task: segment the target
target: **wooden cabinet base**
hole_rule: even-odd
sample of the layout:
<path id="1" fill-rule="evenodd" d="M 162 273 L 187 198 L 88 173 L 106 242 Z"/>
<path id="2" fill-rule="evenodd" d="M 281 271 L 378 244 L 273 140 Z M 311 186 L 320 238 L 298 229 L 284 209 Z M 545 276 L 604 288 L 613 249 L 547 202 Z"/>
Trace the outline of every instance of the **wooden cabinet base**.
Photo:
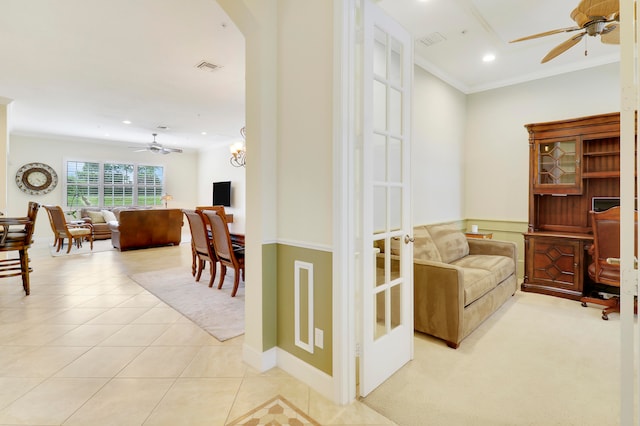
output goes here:
<path id="1" fill-rule="evenodd" d="M 524 282 L 521 285 L 521 291 L 525 292 L 529 292 L 542 294 L 554 296 L 574 300 L 580 300 L 582 296 L 582 291 L 578 291 L 572 290 L 533 284 L 529 284 Z"/>

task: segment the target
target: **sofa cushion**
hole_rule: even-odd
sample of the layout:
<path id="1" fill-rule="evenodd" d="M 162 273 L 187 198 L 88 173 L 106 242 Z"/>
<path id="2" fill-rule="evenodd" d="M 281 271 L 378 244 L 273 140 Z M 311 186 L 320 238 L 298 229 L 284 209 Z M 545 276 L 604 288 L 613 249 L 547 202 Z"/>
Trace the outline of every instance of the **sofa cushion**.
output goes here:
<path id="1" fill-rule="evenodd" d="M 441 262 L 442 260 L 439 252 L 429 232 L 425 226 L 419 226 L 414 228 L 414 259 L 434 261 Z"/>
<path id="2" fill-rule="evenodd" d="M 93 223 L 104 223 L 106 222 L 102 212 L 98 211 L 86 211 L 86 213 Z"/>
<path id="3" fill-rule="evenodd" d="M 112 211 L 106 210 L 101 210 L 101 212 L 104 218 L 105 222 L 108 222 L 117 221 L 117 219 L 115 215 Z"/>
<path id="4" fill-rule="evenodd" d="M 464 233 L 453 224 L 438 224 L 436 225 L 427 225 L 426 228 L 438 250 L 442 262 L 446 263 L 450 263 L 469 254 L 469 246 Z"/>
<path id="5" fill-rule="evenodd" d="M 505 256 L 491 255 L 469 255 L 450 264 L 464 268 L 464 281 L 465 307 L 495 288 L 496 286 L 515 272 L 515 267 L 513 259 Z"/>

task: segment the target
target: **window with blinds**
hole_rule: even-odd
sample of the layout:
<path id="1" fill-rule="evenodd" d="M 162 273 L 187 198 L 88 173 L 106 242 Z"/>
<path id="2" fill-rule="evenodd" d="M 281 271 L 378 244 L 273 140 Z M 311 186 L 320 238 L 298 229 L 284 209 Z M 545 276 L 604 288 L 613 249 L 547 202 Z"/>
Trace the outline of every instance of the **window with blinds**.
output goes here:
<path id="1" fill-rule="evenodd" d="M 91 162 L 79 161 L 67 161 L 66 184 L 66 196 L 65 203 L 70 209 L 86 206 L 102 206 L 106 207 L 125 206 L 159 206 L 163 204 L 161 199 L 164 189 L 164 166 L 155 166 L 131 164 Z"/>

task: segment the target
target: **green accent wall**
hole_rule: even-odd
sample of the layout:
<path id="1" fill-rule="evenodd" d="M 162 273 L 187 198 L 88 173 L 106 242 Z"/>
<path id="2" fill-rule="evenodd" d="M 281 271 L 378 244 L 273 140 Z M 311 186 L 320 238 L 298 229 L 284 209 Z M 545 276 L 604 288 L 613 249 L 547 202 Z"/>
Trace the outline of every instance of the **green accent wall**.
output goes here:
<path id="1" fill-rule="evenodd" d="M 276 313 L 277 299 L 277 247 L 275 243 L 273 244 L 265 244 L 262 248 L 262 283 L 263 287 L 262 296 L 262 311 L 263 351 L 267 351 L 277 345 L 277 317 Z"/>
<path id="2" fill-rule="evenodd" d="M 325 251 L 299 247 L 283 244 L 277 244 L 277 336 L 277 346 L 316 368 L 332 376 L 332 362 L 333 358 L 332 335 L 332 253 Z M 314 286 L 313 299 L 313 327 L 323 330 L 323 349 L 314 345 L 313 354 L 295 345 L 295 307 L 294 303 L 295 261 L 307 262 L 313 265 L 313 282 Z M 308 339 L 306 330 L 308 311 L 306 304 L 300 303 L 301 339 L 307 343 Z M 301 276 L 301 291 L 306 291 L 307 274 L 303 272 Z M 304 300 L 306 300 L 306 293 L 303 294 Z"/>

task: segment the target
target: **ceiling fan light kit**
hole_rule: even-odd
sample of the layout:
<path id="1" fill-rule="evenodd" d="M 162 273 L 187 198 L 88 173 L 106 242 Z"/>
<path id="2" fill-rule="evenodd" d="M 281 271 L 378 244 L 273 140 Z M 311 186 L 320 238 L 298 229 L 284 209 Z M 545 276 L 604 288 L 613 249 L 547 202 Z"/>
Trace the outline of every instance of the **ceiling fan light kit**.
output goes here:
<path id="1" fill-rule="evenodd" d="M 583 31 L 567 40 L 554 48 L 542 59 L 541 63 L 547 62 L 563 53 L 578 43 L 585 35 L 594 36 L 599 35 L 602 43 L 609 44 L 619 44 L 619 0 L 581 0 L 577 7 L 570 14 L 571 19 L 575 21 L 577 26 L 553 30 L 516 39 L 511 41 L 513 43 L 543 37 L 564 32 Z"/>

